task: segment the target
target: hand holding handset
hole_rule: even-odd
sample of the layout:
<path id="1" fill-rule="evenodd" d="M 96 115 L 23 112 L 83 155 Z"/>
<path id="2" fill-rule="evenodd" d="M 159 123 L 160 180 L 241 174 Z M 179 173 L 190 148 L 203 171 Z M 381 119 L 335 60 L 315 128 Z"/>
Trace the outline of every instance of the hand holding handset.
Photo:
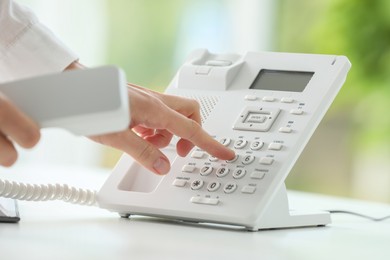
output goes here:
<path id="1" fill-rule="evenodd" d="M 116 67 L 108 66 L 92 69 L 70 71 L 0 84 L 0 92 L 8 98 L 22 111 L 34 120 L 42 128 L 52 127 L 65 129 L 77 135 L 97 135 L 124 130 L 129 126 L 130 118 L 126 79 L 124 73 Z M 65 185 L 40 185 L 20 184 L 0 179 L 0 194 L 5 197 L 32 200 L 64 199 L 71 202 L 90 205 L 95 203 L 94 198 L 94 192 L 76 189 L 72 190 Z M 0 198 L 0 222 L 16 222 L 20 220 L 16 202 L 12 199 Z"/>

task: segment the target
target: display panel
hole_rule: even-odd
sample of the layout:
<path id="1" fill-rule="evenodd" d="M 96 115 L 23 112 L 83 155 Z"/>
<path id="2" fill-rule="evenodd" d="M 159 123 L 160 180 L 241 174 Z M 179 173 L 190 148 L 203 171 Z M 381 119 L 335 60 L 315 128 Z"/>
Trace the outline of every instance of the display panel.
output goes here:
<path id="1" fill-rule="evenodd" d="M 314 74 L 314 72 L 292 71 L 288 71 L 270 70 L 262 69 L 259 73 L 250 87 L 250 89 L 272 90 L 276 91 L 280 91 L 301 92 L 304 90 Z"/>

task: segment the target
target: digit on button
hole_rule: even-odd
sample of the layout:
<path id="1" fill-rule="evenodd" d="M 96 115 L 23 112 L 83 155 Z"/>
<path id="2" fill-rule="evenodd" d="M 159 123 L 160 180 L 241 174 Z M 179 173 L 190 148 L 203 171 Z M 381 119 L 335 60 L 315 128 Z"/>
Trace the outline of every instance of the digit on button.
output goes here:
<path id="1" fill-rule="evenodd" d="M 260 141 L 256 141 L 252 142 L 250 147 L 252 151 L 253 150 L 258 150 L 262 148 L 264 144 L 264 142 Z"/>
<path id="2" fill-rule="evenodd" d="M 247 143 L 247 141 L 242 139 L 240 139 L 236 141 L 234 145 L 234 148 L 239 149 L 241 149 L 245 147 Z"/>

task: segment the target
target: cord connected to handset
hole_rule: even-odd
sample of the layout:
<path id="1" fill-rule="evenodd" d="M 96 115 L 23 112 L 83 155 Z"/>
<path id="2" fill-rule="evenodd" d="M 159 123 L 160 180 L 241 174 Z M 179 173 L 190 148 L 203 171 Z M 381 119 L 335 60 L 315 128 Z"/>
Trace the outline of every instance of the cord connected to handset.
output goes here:
<path id="1" fill-rule="evenodd" d="M 82 205 L 93 206 L 97 205 L 95 196 L 96 192 L 91 190 L 71 187 L 66 184 L 27 184 L 13 181 L 5 180 L 0 179 L 0 197 L 10 198 L 20 200 L 34 201 L 38 201 L 61 200 L 70 203 Z"/>

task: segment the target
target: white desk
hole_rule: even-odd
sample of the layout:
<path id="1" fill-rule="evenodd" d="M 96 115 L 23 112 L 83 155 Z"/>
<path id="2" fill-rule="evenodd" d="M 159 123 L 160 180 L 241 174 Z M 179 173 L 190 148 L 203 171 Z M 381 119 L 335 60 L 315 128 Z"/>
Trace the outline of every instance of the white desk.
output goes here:
<path id="1" fill-rule="evenodd" d="M 20 202 L 19 206 L 22 220 L 19 224 L 0 224 L 0 259 L 225 259 L 373 259 L 390 259 L 390 220 L 383 222 L 374 222 L 364 219 L 347 215 L 332 215 L 333 223 L 327 227 L 294 229 L 254 232 L 240 231 L 222 228 L 200 226 L 193 224 L 181 224 L 170 221 L 142 218 L 122 219 L 116 214 L 96 208 L 85 207 L 57 202 Z M 106 177 L 105 170 L 39 166 L 31 168 L 15 167 L 10 170 L 0 169 L 0 178 L 23 180 L 36 183 L 65 182 L 70 184 L 81 183 L 83 187 L 98 189 Z M 363 202 L 295 192 L 290 193 L 290 203 L 294 208 L 339 209 L 353 210 L 379 217 L 390 213 L 390 205 Z"/>

